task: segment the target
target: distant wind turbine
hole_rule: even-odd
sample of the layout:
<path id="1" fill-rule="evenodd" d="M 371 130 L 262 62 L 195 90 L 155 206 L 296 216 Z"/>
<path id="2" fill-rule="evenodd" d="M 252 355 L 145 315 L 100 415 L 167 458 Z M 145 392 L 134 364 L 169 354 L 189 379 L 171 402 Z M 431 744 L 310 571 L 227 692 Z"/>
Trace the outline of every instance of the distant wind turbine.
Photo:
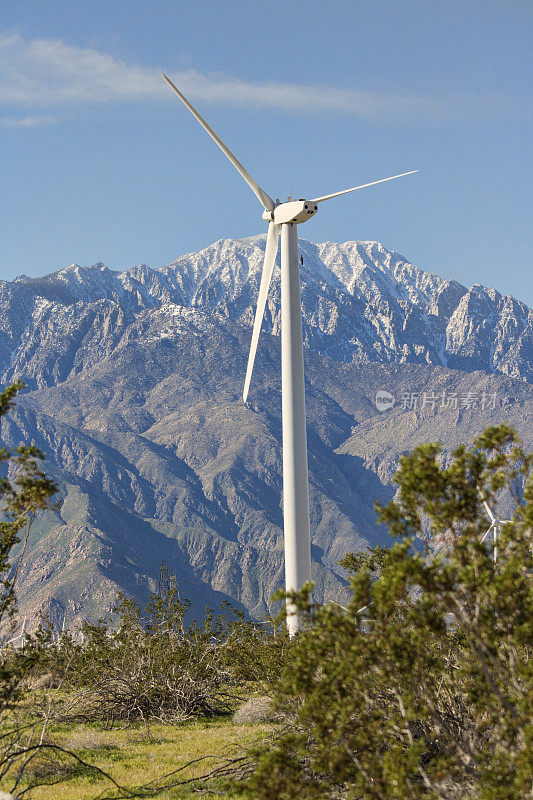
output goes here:
<path id="1" fill-rule="evenodd" d="M 26 630 L 27 617 L 24 617 L 22 627 L 20 633 L 9 640 L 8 640 L 7 644 L 15 645 L 15 642 L 21 642 L 20 647 L 24 647 L 27 641 Z"/>
<path id="2" fill-rule="evenodd" d="M 243 393 L 243 402 L 247 399 L 257 346 L 281 231 L 281 319 L 283 466 L 283 502 L 286 591 L 298 591 L 311 577 L 311 566 L 305 403 L 303 353 L 297 231 L 296 225 L 307 221 L 317 212 L 319 203 L 350 192 L 418 172 L 415 170 L 368 183 L 309 200 L 302 199 L 276 202 L 259 186 L 220 138 L 164 73 L 163 78 L 224 153 L 252 190 L 264 208 L 262 218 L 269 223 L 263 268 Z M 297 632 L 301 623 L 300 616 L 290 603 L 287 609 L 287 625 L 291 636 Z"/>

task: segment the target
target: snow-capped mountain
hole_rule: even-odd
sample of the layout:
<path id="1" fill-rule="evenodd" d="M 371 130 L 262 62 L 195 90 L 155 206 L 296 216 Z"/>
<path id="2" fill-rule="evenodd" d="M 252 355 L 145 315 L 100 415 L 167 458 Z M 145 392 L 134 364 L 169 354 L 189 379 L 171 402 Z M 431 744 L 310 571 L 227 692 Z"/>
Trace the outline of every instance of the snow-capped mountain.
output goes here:
<path id="1" fill-rule="evenodd" d="M 100 263 L 86 268 L 73 265 L 45 277 L 0 283 L 0 374 L 4 383 L 20 377 L 29 387 L 0 425 L 0 446 L 33 441 L 46 453 L 46 470 L 59 486 L 59 507 L 35 522 L 18 580 L 19 604 L 30 619 L 41 609 L 67 624 L 110 612 L 117 588 L 142 600 L 155 588 L 162 558 L 177 575 L 180 592 L 192 601 L 196 613 L 226 597 L 258 616 L 266 612 L 273 592 L 283 581 L 282 478 L 280 368 L 280 280 L 275 273 L 264 324 L 267 333 L 261 336 L 248 404 L 242 404 L 242 388 L 266 239 L 260 236 L 238 241 L 223 240 L 157 270 L 143 265 L 118 273 Z M 445 459 L 460 442 L 471 442 L 486 425 L 512 421 L 529 449 L 533 440 L 533 314 L 524 304 L 482 286 L 466 287 L 424 271 L 376 243 L 314 244 L 301 240 L 307 415 L 314 594 L 318 602 L 329 597 L 343 603 L 347 584 L 338 560 L 348 551 L 390 541 L 377 525 L 372 501 L 393 497 L 391 483 L 400 455 L 422 441 L 442 440 Z M 374 402 L 380 390 L 397 401 L 383 414 Z M 456 397 L 456 403 L 416 403 L 416 397 Z"/>
<path id="2" fill-rule="evenodd" d="M 409 263 L 405 258 L 375 242 L 314 243 L 299 241 L 304 263 L 301 272 L 304 341 L 312 350 L 342 362 L 368 363 L 372 362 L 425 363 L 469 371 L 499 372 L 524 381 L 533 381 L 533 312 L 524 303 L 477 284 L 468 289 L 455 281 L 443 279 Z M 110 270 L 101 263 L 85 268 L 73 265 L 38 280 L 20 276 L 13 283 L 0 283 L 0 369 L 6 380 L 23 373 L 32 385 L 43 386 L 62 380 L 119 347 L 135 319 L 150 311 L 176 305 L 211 313 L 215 311 L 235 322 L 252 325 L 265 245 L 264 235 L 241 240 L 220 240 L 200 252 L 184 255 L 165 267 L 154 269 L 143 264 L 120 273 Z M 280 271 L 274 276 L 263 329 L 277 335 L 280 331 Z M 43 352 L 43 345 L 50 344 L 50 359 Z"/>

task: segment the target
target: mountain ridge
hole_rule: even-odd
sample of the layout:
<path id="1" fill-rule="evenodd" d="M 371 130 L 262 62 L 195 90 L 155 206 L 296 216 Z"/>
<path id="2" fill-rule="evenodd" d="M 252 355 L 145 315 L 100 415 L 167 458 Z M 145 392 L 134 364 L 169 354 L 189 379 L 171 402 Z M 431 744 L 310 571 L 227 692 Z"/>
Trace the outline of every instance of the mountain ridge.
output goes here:
<path id="1" fill-rule="evenodd" d="M 19 577 L 20 607 L 32 618 L 40 609 L 69 624 L 111 613 L 117 589 L 143 600 L 155 588 L 162 558 L 177 575 L 181 593 L 193 600 L 194 614 L 226 597 L 258 618 L 270 608 L 270 597 L 283 579 L 279 274 L 275 273 L 247 405 L 242 404 L 242 390 L 265 242 L 264 235 L 242 240 L 222 240 L 157 269 L 142 265 L 120 272 L 99 263 L 90 267 L 70 266 L 42 278 L 21 278 L 0 284 L 0 367 L 4 383 L 21 378 L 30 388 L 18 396 L 16 409 L 1 421 L 0 438 L 8 447 L 32 440 L 47 453 L 46 468 L 59 485 L 60 508 L 37 521 Z M 531 354 L 532 312 L 524 304 L 486 288 L 464 286 L 424 271 L 378 243 L 302 243 L 302 301 L 305 350 L 313 572 L 316 601 L 346 599 L 346 575 L 337 563 L 346 552 L 391 541 L 377 523 L 372 501 L 393 497 L 392 481 L 400 455 L 421 442 L 441 438 L 445 460 L 459 442 L 471 442 L 485 425 L 512 421 L 529 447 L 533 442 L 533 358 Z M 394 403 L 386 412 L 376 408 L 377 392 L 393 395 Z"/>
<path id="2" fill-rule="evenodd" d="M 500 373 L 529 382 L 533 381 L 533 311 L 515 298 L 477 284 L 468 288 L 453 280 L 443 279 L 408 262 L 404 257 L 375 242 L 311 243 L 301 239 L 299 247 L 305 261 L 301 271 L 304 342 L 314 350 L 341 361 L 362 363 L 389 361 L 403 363 L 431 363 L 469 371 L 476 369 Z M 48 304 L 67 307 L 80 303 L 114 302 L 128 320 L 137 313 L 171 303 L 208 312 L 218 311 L 233 321 L 252 325 L 266 238 L 262 235 L 240 240 L 222 239 L 196 253 L 185 254 L 164 267 L 135 266 L 122 272 L 111 270 L 100 262 L 92 267 L 70 266 L 42 278 L 20 279 L 0 286 L 0 313 L 3 331 L 14 330 L 9 343 L 0 341 L 0 367 L 6 380 L 10 378 L 9 363 L 15 361 L 19 371 L 23 363 L 11 355 L 23 316 L 25 337 L 31 337 L 32 320 L 54 311 Z M 280 333 L 280 293 L 279 270 L 275 272 L 265 315 L 264 330 L 275 335 Z M 9 304 L 18 302 L 16 327 L 10 319 Z M 26 301 L 24 314 L 19 306 Z"/>

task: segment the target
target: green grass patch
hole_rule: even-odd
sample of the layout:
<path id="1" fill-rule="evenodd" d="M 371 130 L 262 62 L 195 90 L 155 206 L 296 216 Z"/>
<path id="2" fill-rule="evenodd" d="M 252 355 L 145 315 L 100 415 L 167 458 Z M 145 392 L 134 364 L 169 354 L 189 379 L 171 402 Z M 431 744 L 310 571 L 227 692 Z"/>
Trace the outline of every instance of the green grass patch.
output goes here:
<path id="1" fill-rule="evenodd" d="M 108 730 L 92 725 L 52 725 L 49 730 L 49 738 L 59 745 L 77 754 L 83 761 L 108 773 L 119 785 L 132 789 L 152 783 L 153 792 L 147 788 L 145 797 L 156 797 L 162 800 L 197 798 L 199 784 L 195 783 L 154 791 L 175 782 L 204 776 L 227 759 L 243 755 L 246 747 L 267 737 L 273 730 L 273 725 L 264 723 L 237 725 L 229 717 L 204 719 L 172 724 L 138 725 Z M 93 800 L 100 796 L 113 797 L 113 783 L 95 770 L 88 769 L 71 758 L 53 754 L 35 759 L 18 790 L 25 788 L 35 779 L 60 782 L 50 785 L 35 786 L 27 795 L 34 800 Z M 208 788 L 211 799 L 227 797 L 221 780 L 211 780 L 202 788 Z M 4 780 L 0 785 L 5 791 L 11 787 L 11 780 Z M 180 769 L 173 777 L 169 774 Z M 118 792 L 119 797 L 127 794 Z"/>

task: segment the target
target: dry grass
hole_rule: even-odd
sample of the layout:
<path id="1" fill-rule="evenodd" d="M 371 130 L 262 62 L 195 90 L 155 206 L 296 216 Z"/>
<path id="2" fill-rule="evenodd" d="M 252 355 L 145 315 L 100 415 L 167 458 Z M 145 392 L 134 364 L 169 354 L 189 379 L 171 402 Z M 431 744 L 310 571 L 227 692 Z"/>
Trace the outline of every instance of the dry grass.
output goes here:
<path id="1" fill-rule="evenodd" d="M 114 749 L 118 746 L 111 741 L 110 731 L 102 731 L 92 728 L 83 727 L 74 730 L 62 744 L 66 749 L 71 750 L 77 753 L 83 751 L 95 751 L 101 749 Z"/>
<path id="2" fill-rule="evenodd" d="M 250 698 L 236 710 L 233 716 L 234 722 L 239 725 L 250 724 L 265 723 L 273 721 L 275 715 L 272 709 L 272 701 L 270 697 L 266 696 L 256 696 Z"/>
<path id="3" fill-rule="evenodd" d="M 52 688 L 56 685 L 57 682 L 52 673 L 50 672 L 30 678 L 27 682 L 28 688 L 33 691 L 35 691 Z"/>

